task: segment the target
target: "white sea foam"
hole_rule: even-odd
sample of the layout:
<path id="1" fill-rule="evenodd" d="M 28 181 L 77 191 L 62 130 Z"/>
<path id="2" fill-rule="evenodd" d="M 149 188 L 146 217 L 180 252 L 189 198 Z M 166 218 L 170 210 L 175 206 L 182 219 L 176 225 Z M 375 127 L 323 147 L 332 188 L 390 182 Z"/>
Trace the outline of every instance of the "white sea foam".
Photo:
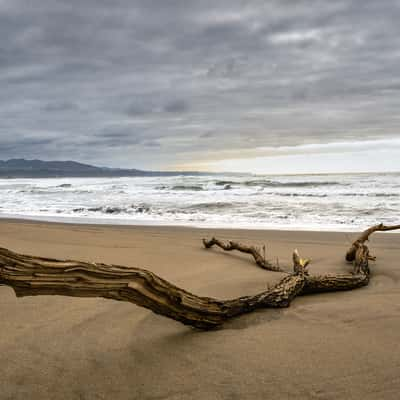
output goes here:
<path id="1" fill-rule="evenodd" d="M 400 174 L 326 175 L 268 176 L 230 176 L 226 175 L 157 177 L 31 179 L 0 179 L 0 216 L 6 217 L 14 216 L 50 220 L 72 221 L 86 223 L 141 224 L 163 224 L 217 227 L 271 228 L 280 229 L 357 230 L 376 223 L 398 223 L 400 218 Z"/>

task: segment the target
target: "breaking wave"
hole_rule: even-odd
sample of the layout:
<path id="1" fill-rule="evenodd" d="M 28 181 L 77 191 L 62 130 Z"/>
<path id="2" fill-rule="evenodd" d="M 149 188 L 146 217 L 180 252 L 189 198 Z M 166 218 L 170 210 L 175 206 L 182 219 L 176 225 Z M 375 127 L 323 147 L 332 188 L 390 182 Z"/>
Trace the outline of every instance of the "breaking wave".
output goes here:
<path id="1" fill-rule="evenodd" d="M 244 203 L 220 202 L 206 202 L 204 203 L 196 203 L 189 206 L 188 209 L 199 210 L 214 210 L 231 209 L 239 207 Z"/>
<path id="2" fill-rule="evenodd" d="M 331 186 L 342 185 L 344 184 L 339 182 L 333 181 L 291 181 L 287 182 L 268 180 L 252 180 L 243 182 L 243 185 L 248 186 L 274 187 L 278 188 L 279 187 L 296 187 L 300 188 L 305 187 L 312 187 Z"/>
<path id="3" fill-rule="evenodd" d="M 130 205 L 128 206 L 111 206 L 85 207 L 78 207 L 71 210 L 75 213 L 94 213 L 111 214 L 115 215 L 120 214 L 129 214 L 140 213 L 138 214 L 149 213 L 152 209 L 146 205 Z"/>
<path id="4" fill-rule="evenodd" d="M 391 224 L 400 208 L 400 174 L 278 176 L 223 175 L 158 177 L 108 178 L 28 179 L 0 180 L 0 215 L 29 216 L 43 218 L 71 218 L 75 220 L 139 224 L 148 222 L 153 223 L 184 224 L 219 227 L 303 228 L 326 229 L 362 228 L 380 222 Z"/>
<path id="5" fill-rule="evenodd" d="M 175 185 L 171 186 L 165 185 L 160 185 L 156 186 L 156 189 L 161 190 L 183 191 L 200 191 L 204 190 L 203 186 L 199 185 Z"/>

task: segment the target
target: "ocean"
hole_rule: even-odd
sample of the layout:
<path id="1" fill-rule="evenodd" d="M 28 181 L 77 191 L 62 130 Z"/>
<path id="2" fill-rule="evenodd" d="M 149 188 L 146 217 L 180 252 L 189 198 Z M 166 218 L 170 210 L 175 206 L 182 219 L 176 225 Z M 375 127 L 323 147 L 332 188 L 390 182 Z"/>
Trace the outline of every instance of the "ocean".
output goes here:
<path id="1" fill-rule="evenodd" d="M 358 231 L 376 223 L 400 224 L 400 173 L 381 174 L 266 176 L 211 175 L 203 176 L 88 178 L 4 179 L 0 179 L 0 217 L 13 217 L 65 222 L 90 223 L 178 225 L 204 227 L 351 231 Z"/>

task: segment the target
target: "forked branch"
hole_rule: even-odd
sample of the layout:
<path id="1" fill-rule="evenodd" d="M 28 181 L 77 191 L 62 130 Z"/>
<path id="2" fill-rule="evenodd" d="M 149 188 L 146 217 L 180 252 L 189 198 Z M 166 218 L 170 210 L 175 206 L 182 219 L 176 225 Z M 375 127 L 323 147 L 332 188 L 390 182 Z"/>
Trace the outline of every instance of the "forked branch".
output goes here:
<path id="1" fill-rule="evenodd" d="M 266 290 L 254 296 L 245 296 L 230 300 L 223 300 L 198 296 L 178 287 L 147 270 L 131 267 L 74 261 L 63 261 L 19 254 L 0 247 L 0 285 L 7 285 L 13 288 L 18 297 L 33 295 L 60 295 L 80 297 L 100 297 L 129 302 L 149 309 L 156 313 L 200 329 L 209 329 L 219 326 L 229 319 L 252 311 L 259 308 L 267 308 L 288 307 L 295 296 L 323 292 L 354 289 L 368 284 L 370 276 L 368 263 L 370 259 L 368 247 L 364 243 L 373 231 L 399 229 L 400 226 L 392 227 L 377 225 L 364 232 L 353 244 L 345 257 L 354 263 L 354 273 L 310 276 L 307 268 L 309 261 L 301 258 L 296 249 L 293 255 L 293 273 L 288 273 L 274 286 L 270 288 L 266 285 Z M 280 268 L 269 264 L 254 246 L 245 246 L 235 242 L 224 243 L 214 238 L 208 241 L 202 240 L 206 248 L 217 245 L 227 251 L 236 250 L 251 254 L 259 266 L 265 269 L 281 272 Z M 354 257 L 349 255 L 353 250 L 356 246 Z"/>
<path id="2" fill-rule="evenodd" d="M 354 273 L 357 274 L 361 272 L 369 275 L 370 272 L 369 267 L 369 260 L 374 260 L 377 258 L 370 255 L 369 249 L 364 242 L 368 241 L 371 234 L 377 231 L 388 231 L 400 229 L 400 225 L 387 226 L 383 224 L 378 224 L 367 229 L 355 240 L 349 249 L 346 254 L 346 260 L 353 263 L 354 269 Z"/>

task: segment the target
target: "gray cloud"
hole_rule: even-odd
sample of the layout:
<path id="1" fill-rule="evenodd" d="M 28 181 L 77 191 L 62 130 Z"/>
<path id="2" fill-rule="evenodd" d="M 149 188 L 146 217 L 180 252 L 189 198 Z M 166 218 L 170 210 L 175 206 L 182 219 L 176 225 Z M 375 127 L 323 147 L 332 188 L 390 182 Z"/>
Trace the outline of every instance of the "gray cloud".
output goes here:
<path id="1" fill-rule="evenodd" d="M 0 145 L 0 151 L 9 151 L 18 150 L 21 145 L 30 152 L 36 153 L 39 149 L 39 151 L 45 147 L 54 143 L 54 139 L 48 138 L 22 138 L 18 142 L 10 141 L 3 141 Z"/>
<path id="2" fill-rule="evenodd" d="M 241 149 L 389 138 L 399 134 L 400 55 L 398 47 L 400 8 L 398 1 L 355 0 L 328 2 L 322 0 L 284 1 L 126 1 L 68 0 L 63 1 L 41 0 L 33 8 L 28 0 L 2 0 L 0 8 L 0 158 L 36 156 L 46 159 L 74 159 L 106 165 L 157 168 L 193 160 L 206 160 L 208 152 L 222 150 L 240 154 Z"/>
<path id="3" fill-rule="evenodd" d="M 188 110 L 188 103 L 184 100 L 179 99 L 177 100 L 173 100 L 167 103 L 164 107 L 164 111 L 171 113 L 182 113 Z"/>

